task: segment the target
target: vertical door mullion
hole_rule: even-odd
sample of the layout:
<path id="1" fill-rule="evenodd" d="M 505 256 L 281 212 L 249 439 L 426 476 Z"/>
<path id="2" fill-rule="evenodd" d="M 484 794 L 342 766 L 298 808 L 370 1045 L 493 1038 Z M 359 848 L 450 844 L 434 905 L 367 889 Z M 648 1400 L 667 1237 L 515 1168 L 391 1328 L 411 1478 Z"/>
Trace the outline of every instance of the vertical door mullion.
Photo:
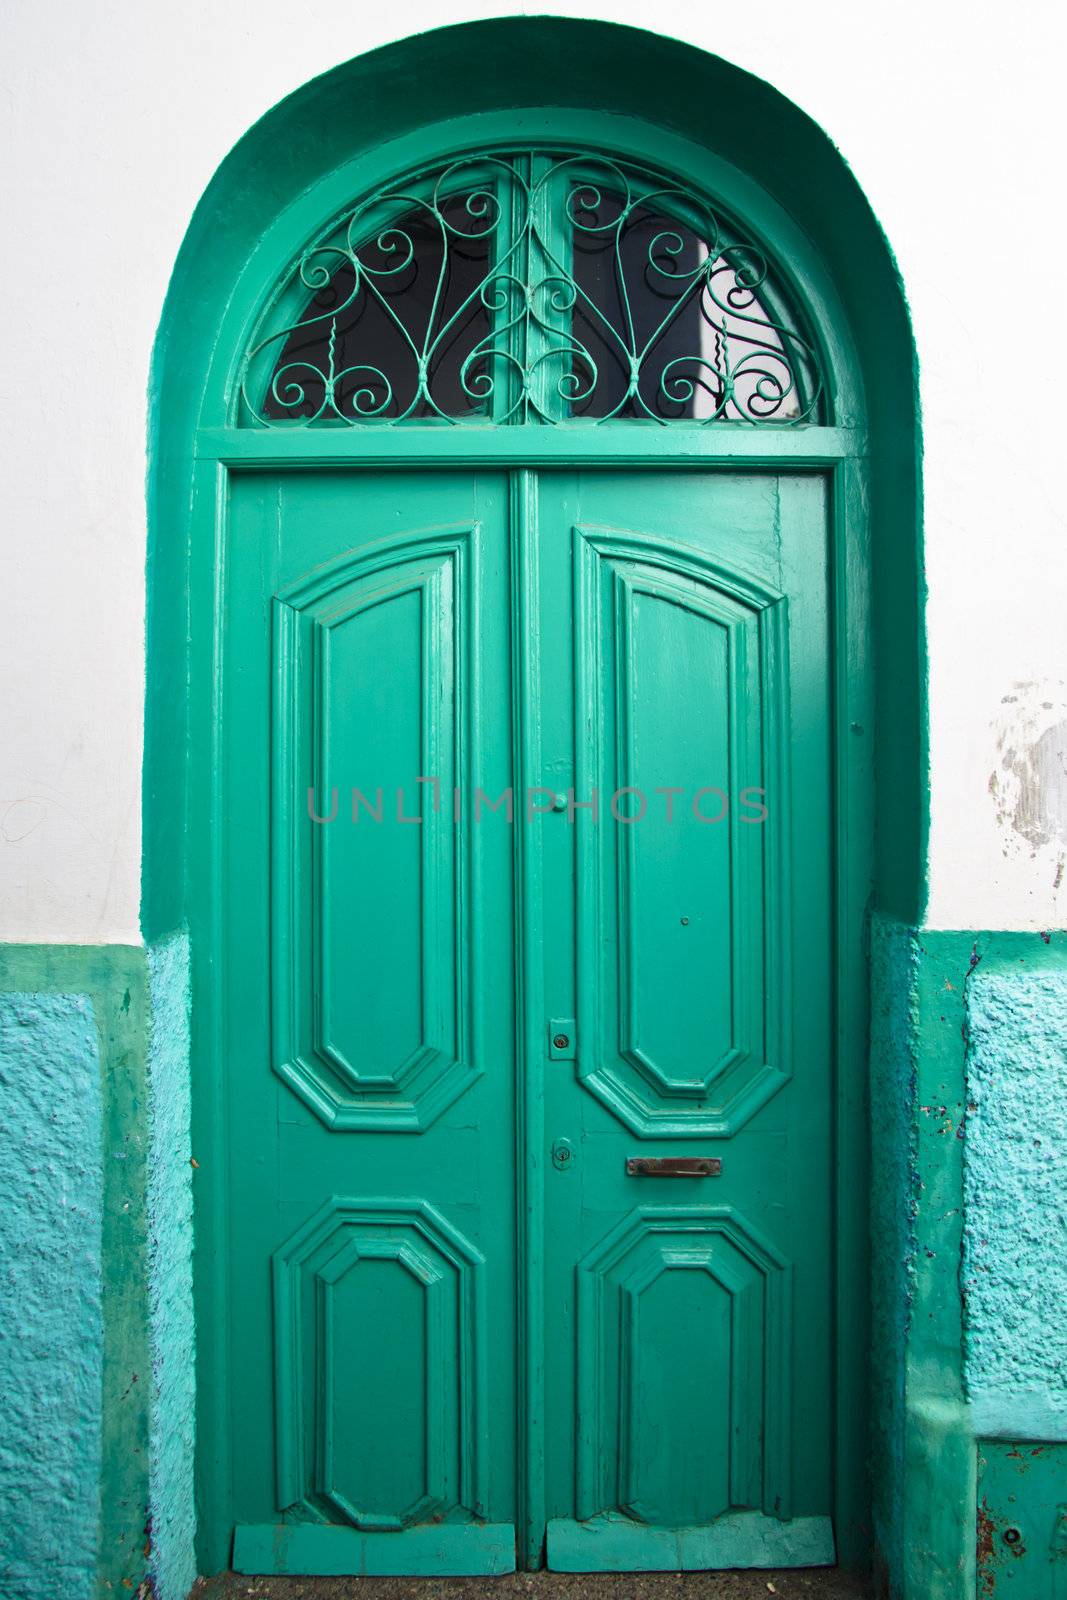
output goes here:
<path id="1" fill-rule="evenodd" d="M 572 371 L 573 241 L 566 210 L 567 176 L 553 171 L 559 164 L 553 155 L 536 151 L 514 157 L 511 164 L 515 175 L 509 194 L 501 197 L 502 215 L 496 234 L 498 252 L 493 275 L 500 285 L 492 346 L 504 368 L 493 385 L 492 420 L 516 425 L 567 420 L 569 408 L 565 381 Z"/>
<path id="2" fill-rule="evenodd" d="M 496 232 L 497 254 L 490 285 L 490 297 L 494 322 L 492 348 L 497 354 L 498 373 L 494 374 L 490 364 L 490 376 L 494 378 L 491 408 L 493 422 L 519 424 L 526 420 L 521 374 L 524 370 L 526 339 L 526 307 L 523 301 L 523 287 L 528 282 L 529 226 L 528 188 L 530 157 L 518 154 L 508 162 L 514 176 L 500 194 L 501 218 Z"/>
<path id="3" fill-rule="evenodd" d="M 516 1068 L 516 1194 L 519 1329 L 517 1534 L 522 1564 L 539 1568 L 545 1527 L 544 1396 L 544 1118 L 542 1075 L 543 1010 L 542 929 L 543 876 L 540 832 L 527 824 L 526 791 L 538 782 L 540 755 L 541 686 L 539 610 L 538 479 L 529 469 L 511 473 L 510 520 L 512 642 L 511 651 L 515 828 Z"/>
<path id="4" fill-rule="evenodd" d="M 531 203 L 527 269 L 528 298 L 524 363 L 528 397 L 528 421 L 558 422 L 568 414 L 562 383 L 570 370 L 568 330 L 569 318 L 569 281 L 566 252 L 569 248 L 563 214 L 563 191 L 559 178 L 553 175 L 554 157 L 536 152 L 530 160 Z"/>

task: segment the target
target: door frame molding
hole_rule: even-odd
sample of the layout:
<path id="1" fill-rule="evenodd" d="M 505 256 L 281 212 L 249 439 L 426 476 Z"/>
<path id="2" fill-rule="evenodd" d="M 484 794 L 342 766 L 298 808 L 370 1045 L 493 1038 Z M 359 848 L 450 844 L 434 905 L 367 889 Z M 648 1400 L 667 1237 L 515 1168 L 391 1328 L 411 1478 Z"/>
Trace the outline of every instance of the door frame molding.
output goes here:
<path id="1" fill-rule="evenodd" d="M 908 598 L 918 606 L 917 418 L 910 334 L 892 259 L 851 174 L 819 129 L 768 86 L 695 49 L 608 24 L 517 18 L 444 30 L 435 35 L 364 56 L 302 90 L 258 123 L 220 170 L 197 210 L 172 281 L 153 366 L 149 494 L 149 630 L 146 722 L 143 926 L 147 940 L 186 924 L 191 937 L 193 1126 L 197 1156 L 195 1246 L 197 1332 L 199 1568 L 212 1573 L 228 1560 L 229 1486 L 227 1128 L 218 1070 L 225 954 L 219 893 L 223 820 L 220 807 L 221 638 L 231 475 L 306 467 L 511 470 L 519 513 L 529 515 L 531 470 L 560 467 L 816 472 L 829 480 L 833 662 L 835 1017 L 835 1519 L 842 1562 L 862 1564 L 870 1550 L 866 1480 L 867 1216 L 854 1197 L 867 1192 L 867 915 L 873 896 L 892 907 L 891 875 L 913 870 L 913 902 L 921 893 L 921 859 L 908 851 L 925 839 L 922 805 L 875 840 L 876 776 L 910 762 L 922 779 L 923 717 L 884 722 L 896 702 L 882 691 L 887 650 L 922 712 L 922 629 L 909 630 Z M 374 182 L 374 171 L 402 170 L 411 156 L 440 158 L 519 126 L 525 143 L 534 138 L 587 139 L 677 170 L 718 196 L 795 275 L 789 286 L 819 333 L 834 426 L 651 425 L 257 431 L 230 426 L 236 367 L 264 298 L 318 220 Z M 699 123 L 698 95 L 730 93 L 793 132 L 830 194 L 811 197 L 803 232 L 771 191 L 774 150 L 750 156 L 747 171 L 666 124 L 663 62 L 674 62 L 672 90 Z M 399 67 L 438 82 L 423 109 L 438 112 L 385 140 L 350 138 L 360 155 L 332 162 L 322 118 L 339 95 L 391 82 Z M 591 110 L 545 109 L 515 94 L 524 37 L 559 71 L 560 49 L 595 47 L 621 68 L 617 103 Z M 530 1405 L 542 1378 L 539 1222 L 535 1219 L 524 1242 L 522 1393 L 525 1397 L 520 1483 L 529 1499 L 543 1460 L 543 1414 Z M 843 196 L 885 321 L 898 323 L 894 337 L 872 336 L 842 298 L 844 264 L 830 250 Z M 446 36 L 460 60 L 506 45 L 492 88 L 499 106 L 456 117 L 458 91 L 441 65 Z M 541 1015 L 530 951 L 522 950 L 522 1045 L 541 1053 Z M 537 541 L 524 520 L 512 574 L 512 614 L 532 601 L 527 572 Z M 524 782 L 532 760 L 530 688 L 524 677 L 526 704 L 516 706 L 516 782 Z M 517 898 L 537 894 L 540 863 L 516 828 Z M 522 1146 L 539 1152 L 536 1097 L 527 1093 L 519 1110 Z M 882 390 L 903 376 L 911 406 L 895 430 Z M 263 156 L 294 137 L 302 158 L 280 179 Z M 538 1208 L 542 1175 L 539 1154 L 522 1173 L 523 1199 Z M 220 248 L 214 226 L 222 203 L 234 220 Z M 885 804 L 899 796 L 907 776 L 890 782 Z M 915 646 L 905 663 L 896 645 L 901 635 Z M 544 1524 L 534 1504 L 527 1521 Z"/>

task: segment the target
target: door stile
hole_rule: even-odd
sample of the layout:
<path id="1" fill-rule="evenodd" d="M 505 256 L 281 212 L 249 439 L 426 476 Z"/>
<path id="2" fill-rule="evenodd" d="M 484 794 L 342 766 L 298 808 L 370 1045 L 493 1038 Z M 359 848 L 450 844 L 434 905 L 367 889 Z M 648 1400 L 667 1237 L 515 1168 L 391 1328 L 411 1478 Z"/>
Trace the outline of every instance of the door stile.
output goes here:
<path id="1" fill-rule="evenodd" d="M 196 890 L 190 901 L 190 1058 L 205 1065 L 191 1076 L 191 1128 L 205 1179 L 194 1190 L 197 1437 L 195 1484 L 198 1500 L 210 1511 L 197 1521 L 196 1550 L 200 1571 L 222 1570 L 229 1563 L 232 1537 L 232 1479 L 231 1300 L 229 1276 L 232 1181 L 229 1171 L 230 1114 L 225 1082 L 228 963 L 225 916 L 224 789 L 227 727 L 224 716 L 223 643 L 226 623 L 232 475 L 224 464 L 201 462 L 194 475 L 193 513 L 211 527 L 211 538 L 194 548 L 189 584 L 209 602 L 193 610 L 193 698 L 210 710 L 206 739 L 191 741 L 187 796 L 205 795 L 210 824 L 190 862 L 190 879 Z"/>
<path id="2" fill-rule="evenodd" d="M 870 1343 L 866 1212 L 855 1204 L 855 1195 L 869 1195 L 871 1179 L 868 1128 L 868 1095 L 863 1069 L 869 1025 L 867 927 L 873 889 L 874 744 L 868 735 L 874 724 L 870 553 L 867 539 L 869 483 L 865 458 L 845 455 L 832 472 L 829 521 L 834 815 L 834 1163 L 834 1517 L 840 1563 L 860 1567 L 868 1560 L 869 1432 L 864 1406 L 856 1404 L 866 1382 L 865 1354 Z"/>
<path id="3" fill-rule="evenodd" d="M 532 471 L 519 469 L 510 475 L 509 518 L 511 597 L 511 655 L 515 879 L 514 935 L 516 954 L 516 1227 L 519 1354 L 517 1381 L 517 1500 L 516 1519 L 519 1565 L 536 1569 L 542 1565 L 545 1524 L 544 1393 L 544 1112 L 542 1075 L 543 1037 L 542 906 L 543 872 L 540 832 L 526 826 L 526 791 L 538 782 L 541 704 L 540 635 L 537 620 L 539 577 L 537 477 Z"/>

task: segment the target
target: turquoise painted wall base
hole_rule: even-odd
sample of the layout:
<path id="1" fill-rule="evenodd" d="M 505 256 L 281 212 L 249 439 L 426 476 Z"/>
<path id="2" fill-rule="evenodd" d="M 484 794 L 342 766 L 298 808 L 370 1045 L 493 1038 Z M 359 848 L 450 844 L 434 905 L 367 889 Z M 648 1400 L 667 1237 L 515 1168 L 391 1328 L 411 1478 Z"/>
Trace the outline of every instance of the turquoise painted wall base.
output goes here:
<path id="1" fill-rule="evenodd" d="M 93 1594 L 97 1561 L 97 1513 L 102 1461 L 103 1298 L 101 1250 L 102 1131 L 100 1054 L 94 1005 L 87 994 L 34 992 L 0 997 L 0 1084 L 5 1110 L 0 1122 L 0 1210 L 5 1244 L 0 1282 L 0 1592 L 27 1600 L 50 1600 L 59 1591 L 72 1600 L 87 1600 Z"/>
<path id="2" fill-rule="evenodd" d="M 151 1593 L 154 1600 L 185 1600 L 194 1576 L 190 1153 L 188 1147 L 188 977 L 184 938 L 148 951 L 135 947 L 8 946 L 0 949 L 0 1081 L 6 1110 L 0 1126 L 0 1257 L 12 1265 L 0 1276 L 0 1561 L 0 1593 L 26 1600 L 79 1600 Z"/>
<path id="3" fill-rule="evenodd" d="M 0 1257 L 13 1264 L 19 1293 L 13 1322 L 1 1307 L 0 1321 L 18 1333 L 0 1343 L 0 1414 L 24 1428 L 21 1439 L 0 1436 L 0 1513 L 6 1529 L 0 1547 L 0 1592 L 29 1600 L 73 1599 L 136 1592 L 147 1570 L 149 1349 L 148 1345 L 146 1173 L 147 1137 L 146 1049 L 148 1006 L 144 951 L 130 947 L 9 946 L 0 949 L 0 1019 L 5 1125 L 12 1147 L 2 1152 L 8 1190 L 0 1209 Z M 13 1409 L 5 1397 L 26 1392 L 25 1353 L 40 1338 L 48 1359 L 37 1368 L 25 1403 Z"/>
<path id="4" fill-rule="evenodd" d="M 888 1592 L 901 1600 L 972 1600 L 976 1592 L 977 1435 L 993 1414 L 1009 1438 L 1037 1425 L 1052 1440 L 1063 1439 L 1063 1320 L 1047 1313 L 1067 1297 L 1067 1257 L 1060 1195 L 1067 1184 L 1067 1099 L 1060 1088 L 1067 1073 L 1067 935 L 915 931 L 876 917 L 872 934 L 872 1061 L 873 1503 L 877 1564 Z M 1040 1115 L 1023 1112 L 1026 1098 Z"/>
<path id="5" fill-rule="evenodd" d="M 872 940 L 872 1013 L 874 1538 L 888 1589 L 902 1600 L 972 1600 L 980 1577 L 984 1592 L 1060 1598 L 1067 1571 L 1067 1477 L 1063 1324 L 1048 1309 L 1067 1302 L 1067 1254 L 1060 1196 L 1067 1187 L 1067 936 L 923 932 L 876 919 Z M 0 1078 L 6 1103 L 0 1238 L 13 1300 L 0 1309 L 0 1387 L 14 1402 L 0 1411 L 0 1588 L 25 1600 L 82 1600 L 136 1591 L 149 1577 L 162 1600 L 183 1600 L 193 1571 L 191 1241 L 187 1095 L 188 958 L 179 940 L 147 952 L 136 948 L 8 947 L 0 950 Z M 555 1564 L 583 1570 L 582 1525 L 553 1525 Z M 504 1535 L 488 1537 L 482 1567 L 444 1566 L 441 1571 L 507 1571 Z M 341 1539 L 330 1546 L 336 1571 L 359 1570 Z M 396 1555 L 367 1546 L 359 1560 L 383 1572 Z M 651 1565 L 639 1552 L 625 1551 L 619 1570 Z M 29 1384 L 25 1366 L 39 1346 L 42 1363 Z M 672 1551 L 669 1564 L 691 1565 L 687 1552 Z M 697 1564 L 726 1559 L 709 1546 Z"/>

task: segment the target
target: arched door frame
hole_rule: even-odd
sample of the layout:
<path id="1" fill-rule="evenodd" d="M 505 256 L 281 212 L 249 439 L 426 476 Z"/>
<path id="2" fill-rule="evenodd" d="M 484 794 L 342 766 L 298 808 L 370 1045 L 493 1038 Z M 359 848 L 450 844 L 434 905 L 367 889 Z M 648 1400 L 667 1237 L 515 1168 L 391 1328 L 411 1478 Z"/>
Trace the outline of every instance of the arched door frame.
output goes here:
<path id="1" fill-rule="evenodd" d="M 196 1193 L 196 1300 L 198 1323 L 199 1501 L 212 1512 L 200 1535 L 200 1569 L 226 1564 L 228 1460 L 225 1127 L 219 1112 L 216 994 L 224 949 L 216 884 L 224 822 L 218 811 L 219 630 L 230 474 L 286 466 L 569 465 L 811 471 L 831 480 L 834 672 L 836 1004 L 837 1062 L 836 1526 L 842 1560 L 866 1556 L 866 1208 L 854 1200 L 867 1192 L 865 920 L 873 891 L 890 908 L 916 907 L 921 893 L 921 639 L 917 617 L 917 428 L 910 336 L 890 256 L 852 177 L 824 135 L 774 91 L 698 50 L 611 25 L 518 19 L 442 30 L 430 55 L 423 37 L 362 57 L 302 90 L 264 119 L 225 162 L 197 211 L 176 269 L 159 336 L 153 375 L 143 923 L 146 939 L 187 925 L 193 958 L 193 1116 L 200 1161 Z M 389 176 L 490 142 L 582 144 L 670 168 L 717 200 L 778 263 L 818 342 L 833 425 L 590 427 L 257 429 L 233 425 L 240 362 L 265 301 L 299 249 L 347 204 Z M 750 158 L 746 169 L 678 129 L 696 92 L 716 93 L 716 87 L 791 126 L 817 168 L 809 177 L 813 211 L 827 206 L 818 184 L 839 190 L 840 215 L 854 223 L 853 249 L 836 262 L 784 162 L 789 209 L 770 190 L 766 161 Z M 315 154 L 313 137 L 341 93 L 385 96 L 396 82 L 408 83 L 408 122 L 383 140 L 353 128 L 344 160 Z M 617 104 L 587 108 L 578 101 L 545 107 L 529 95 L 528 73 L 551 60 L 555 76 L 541 78 L 545 97 L 565 102 L 558 63 L 591 44 L 619 63 Z M 469 62 L 483 53 L 497 105 L 456 114 L 462 91 L 445 70 L 450 49 Z M 523 1291 L 527 1332 L 522 1365 L 528 1398 L 538 1372 L 536 1262 Z M 882 328 L 869 327 L 845 299 L 857 287 L 841 270 L 849 258 L 881 313 Z M 889 629 L 895 630 L 896 687 L 881 692 Z M 531 1485 L 539 1446 L 536 1425 L 519 1440 Z M 420 102 L 409 89 L 432 60 L 436 90 Z M 662 72 L 673 61 L 673 98 L 663 95 Z M 912 801 L 886 815 L 896 796 L 914 790 Z M 896 384 L 897 417 L 888 404 L 888 384 Z"/>

